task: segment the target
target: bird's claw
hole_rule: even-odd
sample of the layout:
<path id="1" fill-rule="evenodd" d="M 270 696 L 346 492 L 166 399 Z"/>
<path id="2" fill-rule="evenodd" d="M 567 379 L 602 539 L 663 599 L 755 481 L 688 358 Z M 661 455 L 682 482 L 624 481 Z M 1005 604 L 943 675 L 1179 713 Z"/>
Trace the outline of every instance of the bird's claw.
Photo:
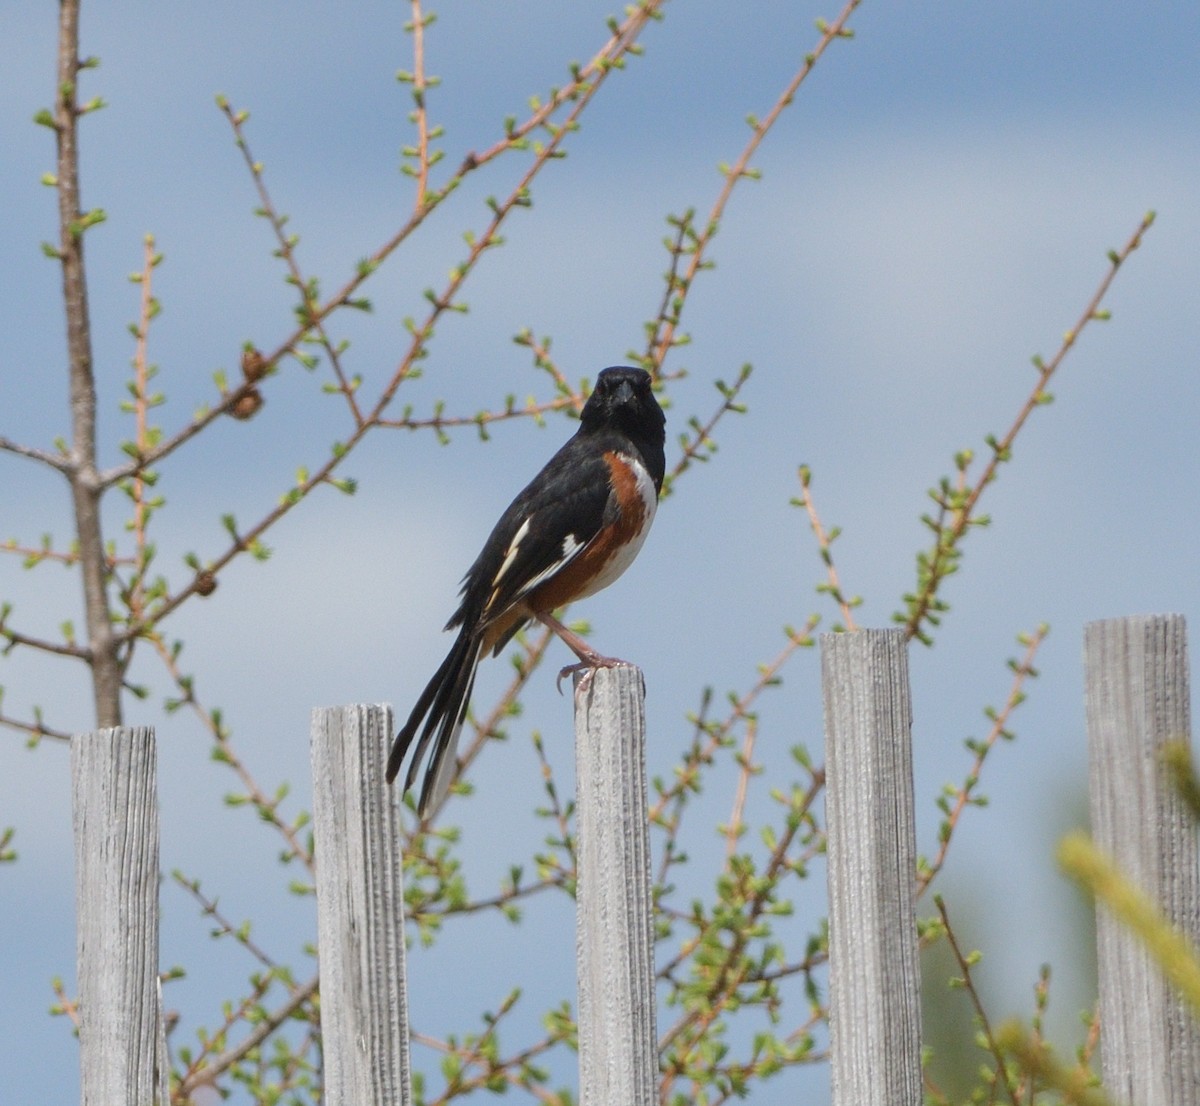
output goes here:
<path id="1" fill-rule="evenodd" d="M 569 675 L 573 677 L 576 673 L 583 673 L 577 691 L 586 693 L 594 673 L 598 668 L 611 668 L 627 664 L 622 659 L 603 656 L 597 654 L 587 659 L 582 659 L 576 663 L 564 667 L 559 671 L 556 681 L 556 687 L 561 695 L 561 681 Z"/>
<path id="2" fill-rule="evenodd" d="M 562 694 L 561 684 L 563 679 L 569 676 L 573 677 L 577 673 L 584 672 L 584 680 L 590 681 L 590 674 L 594 671 L 595 667 L 587 662 L 582 661 L 563 667 L 559 672 L 556 679 L 556 687 L 560 695 Z M 580 685 L 586 687 L 586 683 Z"/>

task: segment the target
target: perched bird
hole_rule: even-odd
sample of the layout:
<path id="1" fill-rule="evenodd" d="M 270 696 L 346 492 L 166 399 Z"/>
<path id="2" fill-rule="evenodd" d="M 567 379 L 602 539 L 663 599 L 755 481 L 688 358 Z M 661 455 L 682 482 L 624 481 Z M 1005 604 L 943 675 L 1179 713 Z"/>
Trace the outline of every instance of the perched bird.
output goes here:
<path id="1" fill-rule="evenodd" d="M 604 368 L 583 409 L 578 430 L 506 509 L 462 582 L 460 605 L 444 629 L 459 629 L 453 646 L 417 701 L 391 749 L 386 776 L 392 783 L 419 729 L 420 733 L 403 788 L 409 790 L 431 739 L 433 746 L 417 809 L 422 817 L 444 797 L 455 772 L 457 743 L 471 695 L 478 661 L 489 652 L 495 656 L 530 619 L 540 620 L 570 647 L 580 661 L 559 674 L 622 663 L 601 655 L 554 617 L 553 610 L 603 589 L 623 573 L 639 552 L 654 517 L 665 471 L 665 417 L 652 392 L 650 373 L 636 367 Z"/>

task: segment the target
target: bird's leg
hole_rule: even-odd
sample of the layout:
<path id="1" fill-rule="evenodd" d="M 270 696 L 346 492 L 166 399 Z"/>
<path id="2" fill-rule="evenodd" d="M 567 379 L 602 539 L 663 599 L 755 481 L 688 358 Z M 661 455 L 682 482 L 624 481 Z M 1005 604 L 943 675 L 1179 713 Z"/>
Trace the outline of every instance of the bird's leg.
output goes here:
<path id="1" fill-rule="evenodd" d="M 562 679 L 577 672 L 584 672 L 581 690 L 585 690 L 595 669 L 614 667 L 627 663 L 620 659 L 605 656 L 598 653 L 578 634 L 571 630 L 549 612 L 535 613 L 535 617 L 560 638 L 575 654 L 579 659 L 579 663 L 566 666 L 560 670 L 556 683 L 560 691 Z"/>

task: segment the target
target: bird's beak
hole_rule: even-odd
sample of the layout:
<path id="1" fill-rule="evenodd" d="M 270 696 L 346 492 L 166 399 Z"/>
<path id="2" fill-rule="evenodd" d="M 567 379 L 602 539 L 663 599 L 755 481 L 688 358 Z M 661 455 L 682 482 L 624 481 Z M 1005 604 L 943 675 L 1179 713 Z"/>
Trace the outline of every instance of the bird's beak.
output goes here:
<path id="1" fill-rule="evenodd" d="M 624 404 L 631 403 L 634 399 L 634 392 L 630 383 L 626 381 L 622 381 L 618 386 L 614 399 L 615 404 Z"/>

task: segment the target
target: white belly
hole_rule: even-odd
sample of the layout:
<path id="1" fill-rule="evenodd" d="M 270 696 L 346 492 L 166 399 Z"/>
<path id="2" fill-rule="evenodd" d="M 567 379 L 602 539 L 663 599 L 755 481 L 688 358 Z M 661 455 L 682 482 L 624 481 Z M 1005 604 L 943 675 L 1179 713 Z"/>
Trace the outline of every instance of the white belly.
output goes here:
<path id="1" fill-rule="evenodd" d="M 630 455 L 620 454 L 621 459 L 627 463 L 636 475 L 638 492 L 644 509 L 641 527 L 633 539 L 625 543 L 615 556 L 610 559 L 605 568 L 577 598 L 583 598 L 594 594 L 613 583 L 628 568 L 639 552 L 649 531 L 656 512 L 658 497 L 653 481 L 640 461 Z"/>

